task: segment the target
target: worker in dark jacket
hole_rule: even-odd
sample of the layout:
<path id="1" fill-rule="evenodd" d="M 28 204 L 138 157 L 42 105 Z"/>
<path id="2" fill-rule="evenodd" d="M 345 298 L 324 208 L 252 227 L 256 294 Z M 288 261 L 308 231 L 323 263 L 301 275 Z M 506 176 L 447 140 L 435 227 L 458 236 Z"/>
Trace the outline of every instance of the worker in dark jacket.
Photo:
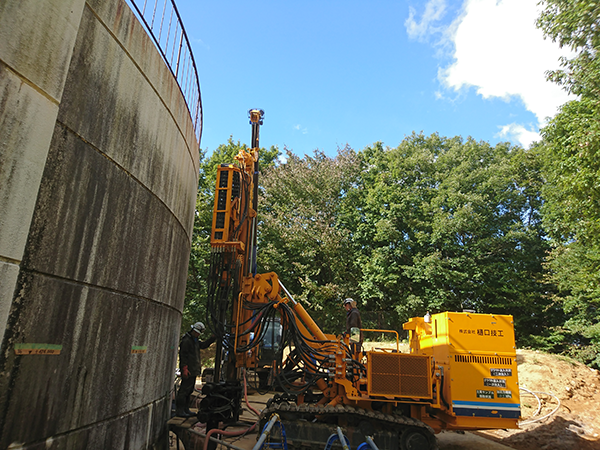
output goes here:
<path id="1" fill-rule="evenodd" d="M 181 378 L 181 384 L 175 399 L 176 407 L 176 415 L 180 417 L 189 417 L 195 415 L 189 409 L 189 404 L 191 395 L 195 389 L 196 379 L 201 373 L 201 362 L 200 349 L 207 349 L 215 340 L 214 336 L 204 341 L 200 341 L 198 338 L 205 328 L 203 322 L 198 322 L 191 326 L 191 330 L 185 334 L 180 341 L 179 354 L 179 363 Z"/>
<path id="2" fill-rule="evenodd" d="M 351 335 L 352 328 L 356 328 L 361 329 L 362 325 L 360 313 L 356 306 L 356 302 L 351 298 L 346 298 L 343 303 L 344 307 L 346 310 L 346 334 Z M 362 344 L 363 340 L 362 329 L 360 332 L 360 336 L 359 349 Z"/>

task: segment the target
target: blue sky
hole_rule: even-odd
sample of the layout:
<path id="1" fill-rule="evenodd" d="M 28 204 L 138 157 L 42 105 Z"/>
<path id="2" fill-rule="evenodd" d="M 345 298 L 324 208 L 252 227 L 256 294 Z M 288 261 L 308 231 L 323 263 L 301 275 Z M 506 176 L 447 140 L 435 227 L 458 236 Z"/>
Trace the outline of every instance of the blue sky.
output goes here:
<path id="1" fill-rule="evenodd" d="M 347 144 L 357 151 L 377 141 L 394 148 L 413 131 L 451 136 L 460 135 L 490 142 L 510 141 L 527 147 L 536 137 L 540 126 L 567 98 L 560 89 L 544 80 L 544 71 L 558 66 L 558 47 L 544 39 L 534 25 L 537 0 L 471 0 L 277 1 L 254 2 L 231 0 L 208 2 L 196 0 L 176 0 L 192 46 L 200 78 L 204 115 L 204 126 L 201 148 L 210 152 L 229 138 L 246 143 L 251 139 L 247 113 L 250 108 L 265 109 L 265 121 L 261 131 L 261 147 L 276 145 L 283 151 L 284 146 L 301 156 L 318 149 L 331 156 Z"/>

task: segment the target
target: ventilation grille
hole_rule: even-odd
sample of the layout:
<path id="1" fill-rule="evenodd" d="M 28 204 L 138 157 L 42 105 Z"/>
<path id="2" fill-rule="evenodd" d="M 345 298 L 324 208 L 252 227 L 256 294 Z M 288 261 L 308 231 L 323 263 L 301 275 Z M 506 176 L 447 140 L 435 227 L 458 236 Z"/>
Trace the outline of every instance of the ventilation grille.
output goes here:
<path id="1" fill-rule="evenodd" d="M 488 356 L 466 355 L 454 355 L 455 362 L 466 363 L 491 364 L 489 365 L 499 365 L 512 366 L 513 359 L 509 357 Z"/>
<path id="2" fill-rule="evenodd" d="M 380 395 L 398 397 L 423 398 L 431 398 L 430 364 L 428 356 L 418 356 L 396 353 L 385 353 L 369 352 L 371 362 L 370 367 L 370 386 L 369 393 L 372 395 Z"/>

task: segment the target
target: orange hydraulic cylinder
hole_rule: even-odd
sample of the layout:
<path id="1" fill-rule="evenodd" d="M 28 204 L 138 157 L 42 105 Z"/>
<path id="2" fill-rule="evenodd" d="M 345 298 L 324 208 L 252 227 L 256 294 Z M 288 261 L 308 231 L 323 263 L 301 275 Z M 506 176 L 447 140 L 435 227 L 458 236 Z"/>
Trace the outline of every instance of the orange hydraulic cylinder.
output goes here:
<path id="1" fill-rule="evenodd" d="M 318 326 L 302 306 L 300 303 L 293 303 L 293 308 L 297 315 L 302 321 L 306 326 L 309 332 L 313 335 L 316 340 L 322 340 L 324 341 L 328 339 Z"/>

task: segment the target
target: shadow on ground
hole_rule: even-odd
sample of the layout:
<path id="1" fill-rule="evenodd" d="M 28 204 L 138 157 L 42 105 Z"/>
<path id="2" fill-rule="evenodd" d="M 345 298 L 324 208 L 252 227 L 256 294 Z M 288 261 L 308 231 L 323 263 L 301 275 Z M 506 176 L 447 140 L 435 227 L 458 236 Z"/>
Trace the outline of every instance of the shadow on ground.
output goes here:
<path id="1" fill-rule="evenodd" d="M 568 420 L 559 416 L 554 416 L 551 420 L 537 425 L 524 426 L 522 430 L 501 431 L 490 433 L 474 433 L 488 438 L 517 450 L 600 450 L 600 439 L 596 438 L 594 440 L 584 437 L 586 430 L 584 425 L 579 422 L 572 420 Z"/>

